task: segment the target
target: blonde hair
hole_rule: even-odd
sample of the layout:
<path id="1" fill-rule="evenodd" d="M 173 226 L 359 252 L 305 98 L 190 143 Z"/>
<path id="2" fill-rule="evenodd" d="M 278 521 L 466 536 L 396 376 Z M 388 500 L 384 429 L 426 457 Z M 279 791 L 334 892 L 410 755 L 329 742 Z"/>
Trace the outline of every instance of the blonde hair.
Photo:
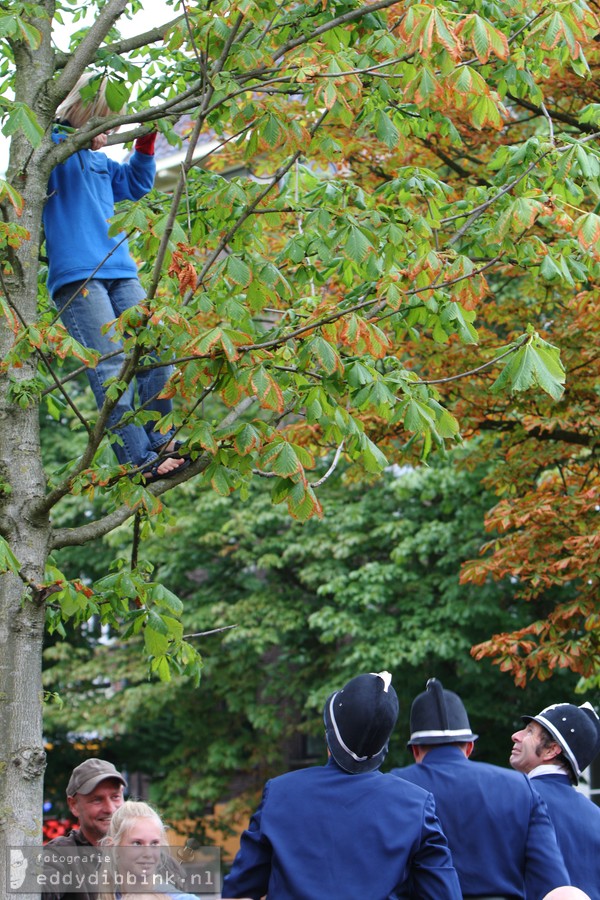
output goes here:
<path id="1" fill-rule="evenodd" d="M 161 842 L 166 843 L 166 832 L 165 827 L 158 813 L 149 805 L 142 801 L 133 801 L 127 800 L 112 815 L 108 831 L 100 843 L 112 846 L 118 846 L 123 843 L 127 833 L 133 825 L 134 820 L 141 818 L 151 819 L 159 826 L 161 835 Z"/>
<path id="2" fill-rule="evenodd" d="M 148 804 L 142 801 L 133 801 L 127 800 L 112 815 L 108 831 L 105 837 L 99 842 L 99 846 L 107 846 L 114 847 L 126 844 L 128 833 L 138 819 L 149 819 L 159 826 L 162 843 L 166 844 L 166 832 L 165 827 L 158 813 Z M 102 893 L 98 895 L 98 900 L 116 900 L 116 895 L 112 893 Z M 138 893 L 140 900 L 144 897 L 154 897 L 159 900 L 166 895 L 152 893 L 142 895 Z"/>
<path id="3" fill-rule="evenodd" d="M 102 78 L 99 82 L 97 89 L 91 97 L 82 97 L 82 91 L 93 79 L 97 79 L 98 75 L 94 73 L 89 73 L 81 76 L 70 92 L 58 107 L 56 111 L 57 120 L 65 121 L 75 128 L 81 128 L 93 117 L 105 117 L 116 113 L 111 110 L 106 99 L 106 79 Z"/>

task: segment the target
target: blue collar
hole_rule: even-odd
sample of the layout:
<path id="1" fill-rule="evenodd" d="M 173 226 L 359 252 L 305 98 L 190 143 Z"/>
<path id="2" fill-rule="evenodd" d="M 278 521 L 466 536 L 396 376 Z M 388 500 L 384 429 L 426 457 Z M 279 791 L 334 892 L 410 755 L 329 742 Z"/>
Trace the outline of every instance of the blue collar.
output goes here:
<path id="1" fill-rule="evenodd" d="M 421 765 L 434 764 L 440 761 L 446 761 L 451 760 L 457 763 L 464 762 L 468 764 L 469 760 L 464 754 L 460 747 L 450 744 L 443 744 L 439 745 L 432 745 L 430 749 L 422 761 Z"/>

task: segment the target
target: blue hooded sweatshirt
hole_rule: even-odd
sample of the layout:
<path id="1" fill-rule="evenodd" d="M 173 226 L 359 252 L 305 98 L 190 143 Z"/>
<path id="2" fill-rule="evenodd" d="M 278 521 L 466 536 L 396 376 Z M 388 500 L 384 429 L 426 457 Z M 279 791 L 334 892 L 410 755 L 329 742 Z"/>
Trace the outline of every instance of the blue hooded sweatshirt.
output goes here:
<path id="1" fill-rule="evenodd" d="M 62 285 L 87 279 L 114 248 L 118 247 L 93 276 L 99 279 L 137 278 L 137 268 L 122 234 L 108 238 L 108 219 L 114 215 L 116 202 L 123 200 L 138 200 L 152 189 L 156 168 L 154 157 L 135 150 L 127 163 L 117 163 L 101 152 L 85 149 L 77 152 L 53 170 L 49 179 L 48 196 L 43 215 L 48 262 L 48 290 L 52 296 Z M 66 138 L 66 133 L 57 129 L 53 134 L 53 141 L 58 142 Z"/>

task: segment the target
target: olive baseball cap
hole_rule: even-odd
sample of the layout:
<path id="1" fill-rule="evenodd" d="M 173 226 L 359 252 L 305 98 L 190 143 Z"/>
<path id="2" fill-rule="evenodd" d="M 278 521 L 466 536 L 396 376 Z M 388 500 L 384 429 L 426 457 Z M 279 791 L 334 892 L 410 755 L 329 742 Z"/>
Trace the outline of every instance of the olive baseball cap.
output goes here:
<path id="1" fill-rule="evenodd" d="M 115 767 L 111 762 L 97 758 L 91 758 L 83 762 L 74 769 L 69 780 L 66 791 L 67 797 L 73 797 L 76 793 L 84 794 L 88 794 L 102 781 L 108 779 L 114 779 L 119 781 L 126 787 L 126 781 L 124 777 Z"/>

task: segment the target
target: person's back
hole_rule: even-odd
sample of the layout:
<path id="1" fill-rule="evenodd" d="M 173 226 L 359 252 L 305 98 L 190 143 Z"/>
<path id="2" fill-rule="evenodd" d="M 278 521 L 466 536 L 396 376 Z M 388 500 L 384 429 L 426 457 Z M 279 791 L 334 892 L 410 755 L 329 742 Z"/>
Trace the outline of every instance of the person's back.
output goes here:
<path id="1" fill-rule="evenodd" d="M 600 808 L 573 787 L 570 783 L 568 776 L 542 775 L 531 780 L 532 785 L 545 802 L 556 831 L 557 839 L 573 884 L 595 898 L 600 898 Z"/>
<path id="2" fill-rule="evenodd" d="M 552 847 L 557 851 L 556 840 L 546 812 L 525 776 L 493 765 L 469 760 L 458 747 L 450 745 L 431 748 L 422 762 L 403 769 L 395 769 L 391 772 L 431 792 L 435 798 L 436 810 L 449 844 L 464 896 L 523 896 L 524 875 L 528 884 L 527 896 L 539 897 L 558 884 L 567 883 L 568 877 L 560 878 L 558 872 L 553 876 Z"/>
<path id="3" fill-rule="evenodd" d="M 222 897 L 259 899 L 265 895 L 276 900 L 383 900 L 399 896 L 416 896 L 433 900 L 460 900 L 460 889 L 447 844 L 438 820 L 432 796 L 413 785 L 377 771 L 387 751 L 387 742 L 397 714 L 397 699 L 393 722 L 372 738 L 370 751 L 359 736 L 368 730 L 363 719 L 359 726 L 349 713 L 353 683 L 365 678 L 368 689 L 388 674 L 360 676 L 331 697 L 342 698 L 336 709 L 329 700 L 324 709 L 331 760 L 325 765 L 291 772 L 267 782 L 261 803 L 242 836 L 240 848 L 229 875 L 224 880 Z"/>
<path id="4" fill-rule="evenodd" d="M 431 678 L 426 692 L 417 697 L 411 711 L 411 746 L 418 764 L 392 770 L 392 774 L 430 791 L 435 798 L 436 810 L 449 845 L 464 897 L 541 898 L 554 887 L 570 883 L 545 805 L 526 778 L 510 770 L 468 759 L 478 735 L 472 734 L 466 711 L 459 696 L 443 689 L 439 681 Z"/>
<path id="5" fill-rule="evenodd" d="M 439 865 L 443 870 L 449 859 L 446 844 L 438 825 L 432 797 L 420 789 L 377 771 L 350 777 L 331 759 L 327 765 L 287 773 L 267 783 L 260 808 L 249 829 L 237 860 L 224 885 L 224 897 L 257 896 L 255 873 L 245 874 L 248 858 L 255 855 L 255 840 L 268 850 L 269 868 L 267 894 L 281 900 L 366 900 L 387 900 L 410 874 L 413 853 L 424 863 L 433 863 L 433 868 L 423 867 L 421 896 L 445 896 L 443 884 L 438 883 L 435 867 Z M 424 849 L 418 851 L 425 837 Z"/>

